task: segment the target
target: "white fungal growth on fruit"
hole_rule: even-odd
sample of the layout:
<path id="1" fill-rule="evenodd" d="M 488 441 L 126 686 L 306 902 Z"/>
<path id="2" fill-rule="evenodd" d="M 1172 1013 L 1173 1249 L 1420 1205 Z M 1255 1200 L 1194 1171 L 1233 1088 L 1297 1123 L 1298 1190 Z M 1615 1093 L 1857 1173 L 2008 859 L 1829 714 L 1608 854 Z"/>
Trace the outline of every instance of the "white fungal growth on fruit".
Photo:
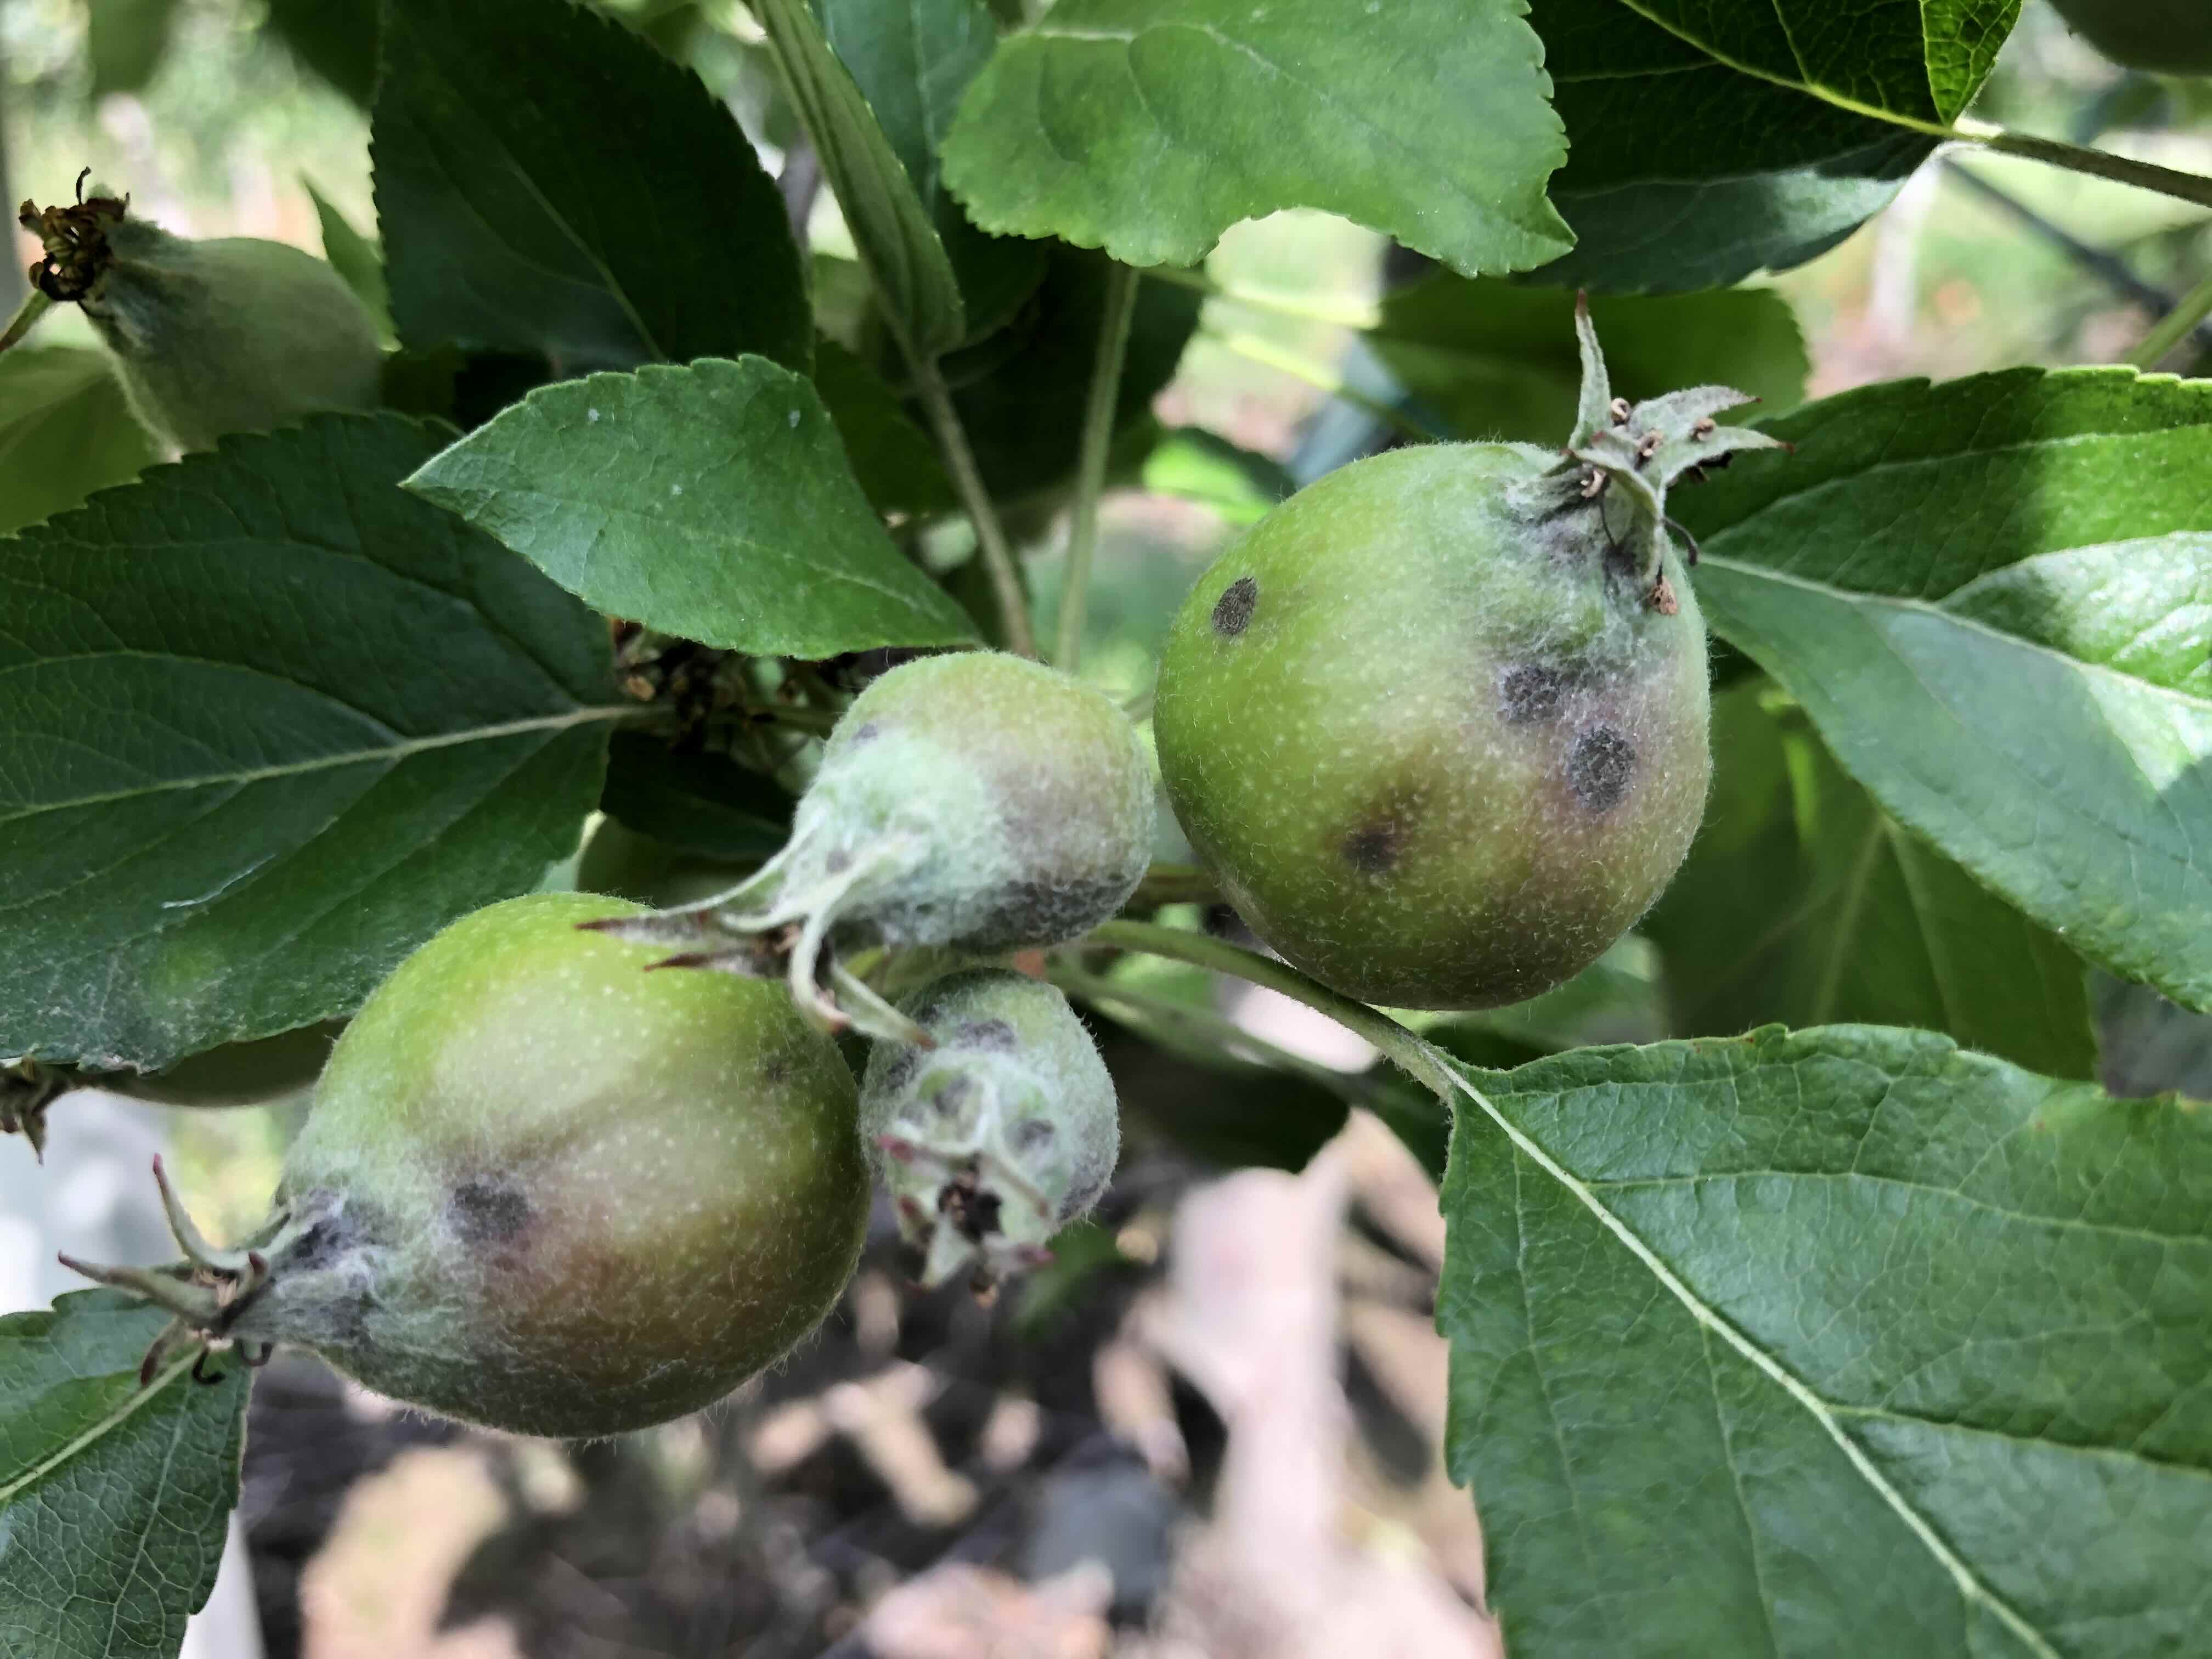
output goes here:
<path id="1" fill-rule="evenodd" d="M 933 1286 L 971 1268 L 981 1284 L 1049 1260 L 1047 1240 L 1092 1208 L 1111 1178 L 1119 1151 L 1118 1109 L 1111 1079 L 1089 1036 L 1057 988 L 1006 971 L 973 969 L 936 981 L 903 1006 L 931 1044 L 881 1042 L 872 1049 L 861 1093 L 861 1126 L 908 1243 L 922 1255 L 921 1282 Z"/>
<path id="2" fill-rule="evenodd" d="M 757 974 L 782 968 L 798 1006 L 824 1027 L 916 1042 L 915 1028 L 836 957 L 841 945 L 939 946 L 985 954 L 1065 943 L 1111 916 L 1132 894 L 1149 860 L 1154 810 L 1150 765 L 1133 726 L 1113 702 L 1048 667 L 1004 653 L 975 653 L 921 659 L 890 671 L 867 688 L 837 721 L 783 849 L 746 883 L 696 904 L 604 926 L 625 939 L 682 948 L 665 964 Z"/>

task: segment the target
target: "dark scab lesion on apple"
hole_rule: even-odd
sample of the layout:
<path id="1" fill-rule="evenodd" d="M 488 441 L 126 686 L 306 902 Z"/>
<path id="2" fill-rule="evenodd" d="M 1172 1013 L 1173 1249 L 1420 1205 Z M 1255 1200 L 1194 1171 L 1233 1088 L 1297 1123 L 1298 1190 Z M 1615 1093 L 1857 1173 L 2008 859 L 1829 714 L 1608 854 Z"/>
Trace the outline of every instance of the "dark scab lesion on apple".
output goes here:
<path id="1" fill-rule="evenodd" d="M 1018 1038 L 1012 1024 L 1000 1018 L 963 1022 L 951 1035 L 951 1045 L 964 1048 L 1000 1053 L 1012 1053 L 1018 1048 Z"/>
<path id="2" fill-rule="evenodd" d="M 510 1179 L 495 1175 L 470 1177 L 456 1184 L 449 1196 L 446 1210 L 453 1233 L 466 1243 L 493 1244 L 513 1242 L 529 1224 L 533 1210 L 526 1194 Z"/>
<path id="3" fill-rule="evenodd" d="M 1344 837 L 1340 848 L 1344 862 L 1360 874 L 1373 877 L 1386 875 L 1395 866 L 1401 855 L 1404 836 L 1401 825 L 1395 819 L 1384 819 L 1359 825 Z"/>
<path id="4" fill-rule="evenodd" d="M 966 1104 L 977 1088 L 975 1079 L 963 1075 L 954 1078 L 944 1085 L 930 1099 L 930 1104 L 938 1115 L 949 1119 L 956 1116 Z"/>
<path id="5" fill-rule="evenodd" d="M 1564 703 L 1568 688 L 1566 675 L 1555 665 L 1532 662 L 1510 665 L 1502 672 L 1498 679 L 1498 712 L 1508 724 L 1528 724 L 1556 718 Z"/>
<path id="6" fill-rule="evenodd" d="M 1255 578 L 1247 575 L 1239 577 L 1226 588 L 1217 601 L 1211 614 L 1211 625 L 1216 633 L 1224 638 L 1235 638 L 1242 635 L 1249 625 L 1255 613 L 1259 590 Z"/>
<path id="7" fill-rule="evenodd" d="M 1579 805 L 1593 813 L 1603 813 L 1616 805 L 1629 793 L 1638 762 L 1634 746 L 1622 732 L 1609 725 L 1596 725 L 1577 735 L 1567 762 L 1567 781 Z"/>
<path id="8" fill-rule="evenodd" d="M 318 1188 L 303 1195 L 294 1206 L 295 1213 L 314 1217 L 310 1224 L 293 1240 L 284 1251 L 283 1266 L 290 1273 L 303 1273 L 329 1267 L 355 1249 L 374 1241 L 382 1230 L 376 1224 L 379 1219 L 357 1200 L 342 1203 L 333 1193 Z"/>
<path id="9" fill-rule="evenodd" d="M 922 1063 L 923 1050 L 911 1046 L 901 1048 L 890 1061 L 882 1076 L 883 1085 L 887 1091 L 894 1094 L 902 1092 L 910 1085 Z"/>

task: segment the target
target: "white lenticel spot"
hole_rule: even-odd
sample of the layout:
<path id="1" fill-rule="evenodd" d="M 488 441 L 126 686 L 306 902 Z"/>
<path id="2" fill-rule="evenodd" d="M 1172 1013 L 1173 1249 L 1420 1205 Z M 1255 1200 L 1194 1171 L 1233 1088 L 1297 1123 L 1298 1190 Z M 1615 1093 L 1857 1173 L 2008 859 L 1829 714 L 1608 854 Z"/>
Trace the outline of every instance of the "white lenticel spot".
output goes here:
<path id="1" fill-rule="evenodd" d="M 672 483 L 670 487 L 670 495 L 674 496 L 681 496 L 684 493 L 683 486 L 679 483 Z"/>
<path id="2" fill-rule="evenodd" d="M 799 410 L 794 409 L 788 412 L 787 423 L 791 428 L 796 428 L 799 423 L 801 416 Z"/>
<path id="3" fill-rule="evenodd" d="M 601 418 L 599 410 L 595 407 L 588 407 L 586 412 L 587 422 L 596 423 Z"/>

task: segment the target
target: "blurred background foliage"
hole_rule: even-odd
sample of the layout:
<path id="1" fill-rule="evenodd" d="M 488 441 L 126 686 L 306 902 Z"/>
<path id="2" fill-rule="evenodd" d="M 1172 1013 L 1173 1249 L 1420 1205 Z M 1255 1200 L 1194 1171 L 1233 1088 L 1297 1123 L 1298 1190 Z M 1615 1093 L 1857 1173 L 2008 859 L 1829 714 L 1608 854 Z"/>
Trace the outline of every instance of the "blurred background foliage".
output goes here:
<path id="1" fill-rule="evenodd" d="M 929 1562 L 1042 1552 L 1046 1573 L 1076 1512 L 1119 1515 L 1132 1584 L 1164 1559 L 1166 1520 L 1198 1508 L 1222 1430 L 1200 1395 L 1142 1358 L 1123 1328 L 1158 1261 L 1176 1199 L 1211 1168 L 1250 1163 L 1295 1168 L 1364 1105 L 1434 1170 L 1444 1128 L 1434 1105 L 1259 992 L 1230 999 L 1189 969 L 1133 962 L 1090 996 L 1130 1110 L 1132 1153 L 1100 1221 L 1064 1242 L 1058 1263 L 996 1310 L 892 1291 L 886 1230 L 830 1334 L 726 1417 L 579 1453 L 479 1447 L 465 1474 L 429 1477 L 404 1459 L 454 1435 L 367 1411 L 311 1367 L 279 1370 L 257 1395 L 246 1502 L 269 1652 L 431 1652 L 392 1635 L 405 1571 L 433 1582 L 420 1636 L 499 1613 L 531 1654 L 814 1653 L 852 1628 L 854 1608 Z M 1644 928 L 1565 990 L 1521 1008 L 1422 1022 L 1464 1058 L 1503 1066 L 1570 1045 L 1853 1018 L 1929 1024 L 2056 1075 L 2100 1074 L 2116 1091 L 2212 1093 L 2212 1023 L 2098 975 L 1914 844 L 1838 769 L 1788 699 L 1739 658 L 1717 663 L 1717 781 L 1705 833 L 1679 884 Z M 1237 228 L 1199 272 L 1147 277 L 1164 339 L 1153 422 L 1132 434 L 1106 514 L 1084 653 L 1085 676 L 1140 704 L 1172 613 L 1221 542 L 1293 487 L 1375 447 L 1428 435 L 1553 441 L 1572 410 L 1574 366 L 1565 293 L 1437 273 L 1345 221 L 1296 212 Z M 1632 396 L 1717 378 L 1759 392 L 1769 410 L 1877 379 L 2128 360 L 2160 316 L 2212 271 L 2212 221 L 2182 203 L 2021 161 L 1980 155 L 1924 165 L 1886 212 L 1824 256 L 1737 293 L 1598 302 L 1618 384 Z M 375 278 L 367 112 L 374 9 L 358 0 L 0 0 L 0 187 L 47 203 L 86 168 L 173 229 L 283 239 Z M 2166 81 L 2113 68 L 2031 0 L 1977 111 L 2008 125 L 2212 173 L 2212 81 Z M 723 95 L 776 170 L 794 131 L 749 16 L 734 0 L 604 0 Z M 145 463 L 104 383 L 79 386 L 64 360 L 21 353 L 0 371 L 0 507 L 16 525 L 51 512 L 56 428 L 21 441 L 24 410 L 81 397 L 85 441 L 116 444 L 115 477 Z M 179 1181 L 217 1237 L 261 1214 L 298 1102 L 263 1110 L 179 1115 L 173 1132 Z M 1435 1437 L 1376 1382 L 1393 1352 L 1345 1359 L 1380 1492 L 1439 1556 L 1468 1546 L 1423 1532 Z M 1377 1178 L 1355 1193 L 1352 1226 L 1374 1306 L 1425 1316 L 1433 1270 Z M 716 879 L 694 856 L 610 822 L 585 866 L 617 884 Z M 1017 515 L 1042 616 L 1057 606 L 1061 519 L 1046 498 Z M 1027 407 L 1005 409 L 1008 476 L 1030 489 L 1053 470 L 1029 442 L 1048 422 Z M 825 289 L 851 250 L 831 201 L 816 194 L 805 220 Z M 1087 362 L 1089 341 L 1035 321 L 1019 367 Z M 2198 327 L 2158 365 L 2186 374 L 2212 368 L 2212 328 Z M 1229 1020 L 1249 1036 L 1236 1060 L 1178 1030 Z M 921 550 L 940 569 L 969 551 L 959 526 L 927 532 Z M 408 1516 L 426 1502 L 469 1522 L 409 1538 Z M 40 346 L 89 343 L 74 310 L 43 325 Z M 0 285 L 11 307 L 34 248 L 21 236 Z M 401 1485 L 349 1499 L 362 1476 L 406 1468 Z M 1164 817 L 1160 858 L 1188 857 Z"/>

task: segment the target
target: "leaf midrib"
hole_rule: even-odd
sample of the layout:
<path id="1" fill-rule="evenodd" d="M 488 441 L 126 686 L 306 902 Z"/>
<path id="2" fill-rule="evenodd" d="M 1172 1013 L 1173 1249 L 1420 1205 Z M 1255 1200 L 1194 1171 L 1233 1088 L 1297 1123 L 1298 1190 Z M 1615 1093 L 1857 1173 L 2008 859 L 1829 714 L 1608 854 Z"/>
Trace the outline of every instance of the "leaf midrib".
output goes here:
<path id="1" fill-rule="evenodd" d="M 1862 1182 L 1926 1194 L 1984 1212 L 2024 1226 L 2085 1231 L 2100 1237 L 2134 1239 L 2165 1249 L 2191 1244 L 2212 1249 L 2212 1241 L 2201 1235 L 2166 1234 L 2143 1228 L 2011 1209 L 1952 1188 L 1859 1170 L 1747 1168 L 1687 1174 L 1586 1180 L 1585 1184 L 1594 1191 L 1635 1191 L 1771 1177 L 1792 1181 Z"/>
<path id="2" fill-rule="evenodd" d="M 1699 1297 L 1632 1228 L 1604 1206 L 1595 1192 L 1515 1124 L 1464 1077 L 1460 1062 L 1424 1042 L 1434 1063 L 1449 1074 L 1455 1085 L 1503 1133 L 1517 1151 L 1552 1177 L 1612 1233 L 1694 1319 L 1769 1378 L 1811 1415 L 1876 1496 L 1899 1517 L 1956 1584 L 1963 1600 L 1982 1606 L 2042 1659 L 2063 1659 L 2056 1648 L 2020 1613 L 1987 1586 L 1874 1464 L 1869 1454 L 1840 1426 L 1836 1407 L 1752 1341 Z"/>
<path id="3" fill-rule="evenodd" d="M 2050 645 L 1998 629 L 1984 620 L 1954 611 L 1942 603 L 1913 597 L 1843 587 L 1766 566 L 1707 552 L 1701 558 L 1701 565 L 1709 565 L 1746 578 L 1774 581 L 1846 603 L 1881 605 L 1915 611 L 1985 635 L 2011 647 L 2036 652 L 2063 663 L 2084 674 L 2102 677 L 2130 689 L 2169 699 L 2212 718 L 2212 696 L 2201 696 L 2121 672 L 2108 664 L 2076 658 Z"/>
<path id="4" fill-rule="evenodd" d="M 7 1504 L 88 1447 L 121 1426 L 191 1369 L 198 1357 L 194 1355 L 178 1361 L 148 1384 L 134 1389 L 119 1402 L 72 1438 L 27 1468 L 15 1479 L 0 1486 L 0 1508 Z"/>
<path id="5" fill-rule="evenodd" d="M 1796 81 L 1747 64 L 1716 48 L 1664 17 L 1656 15 L 1642 0 L 1617 0 L 1617 3 L 1655 27 L 1705 54 L 1716 64 L 1753 79 L 1807 94 L 1838 108 L 1876 121 L 1940 137 L 1957 136 L 1946 123 L 1929 120 L 1867 103 L 1802 76 L 1804 66 L 1778 0 L 1772 0 L 1775 14 L 1802 74 Z M 1931 106 L 1941 107 L 1931 81 L 1929 86 Z M 1926 69 L 1926 40 L 1923 35 L 1922 69 Z"/>
<path id="6" fill-rule="evenodd" d="M 420 753 L 532 732 L 556 732 L 598 721 L 635 720 L 649 717 L 649 711 L 640 706 L 595 706 L 556 715 L 543 716 L 410 739 L 386 747 L 320 755 L 298 761 L 240 771 L 165 780 L 149 787 L 37 803 L 19 811 L 0 815 L 0 827 L 52 811 L 78 809 L 216 786 L 243 786 L 321 771 L 371 763 L 398 764 Z"/>
<path id="7" fill-rule="evenodd" d="M 446 498 L 442 503 L 464 513 L 477 503 L 469 499 L 480 489 L 489 498 L 552 508 L 557 515 L 571 515 L 587 510 L 607 520 L 629 520 L 656 535 L 678 537 L 696 549 L 734 548 L 806 576 L 843 583 L 898 605 L 902 610 L 925 617 L 934 614 L 915 598 L 871 579 L 866 572 L 810 562 L 801 554 L 722 525 L 691 522 L 659 509 L 586 496 L 567 497 L 548 488 L 523 485 L 471 486 L 447 483 L 428 477 L 419 491 L 428 499 Z M 587 546 L 577 554 L 580 576 L 592 574 L 595 551 Z M 886 538 L 883 548 L 896 559 L 896 550 Z"/>

